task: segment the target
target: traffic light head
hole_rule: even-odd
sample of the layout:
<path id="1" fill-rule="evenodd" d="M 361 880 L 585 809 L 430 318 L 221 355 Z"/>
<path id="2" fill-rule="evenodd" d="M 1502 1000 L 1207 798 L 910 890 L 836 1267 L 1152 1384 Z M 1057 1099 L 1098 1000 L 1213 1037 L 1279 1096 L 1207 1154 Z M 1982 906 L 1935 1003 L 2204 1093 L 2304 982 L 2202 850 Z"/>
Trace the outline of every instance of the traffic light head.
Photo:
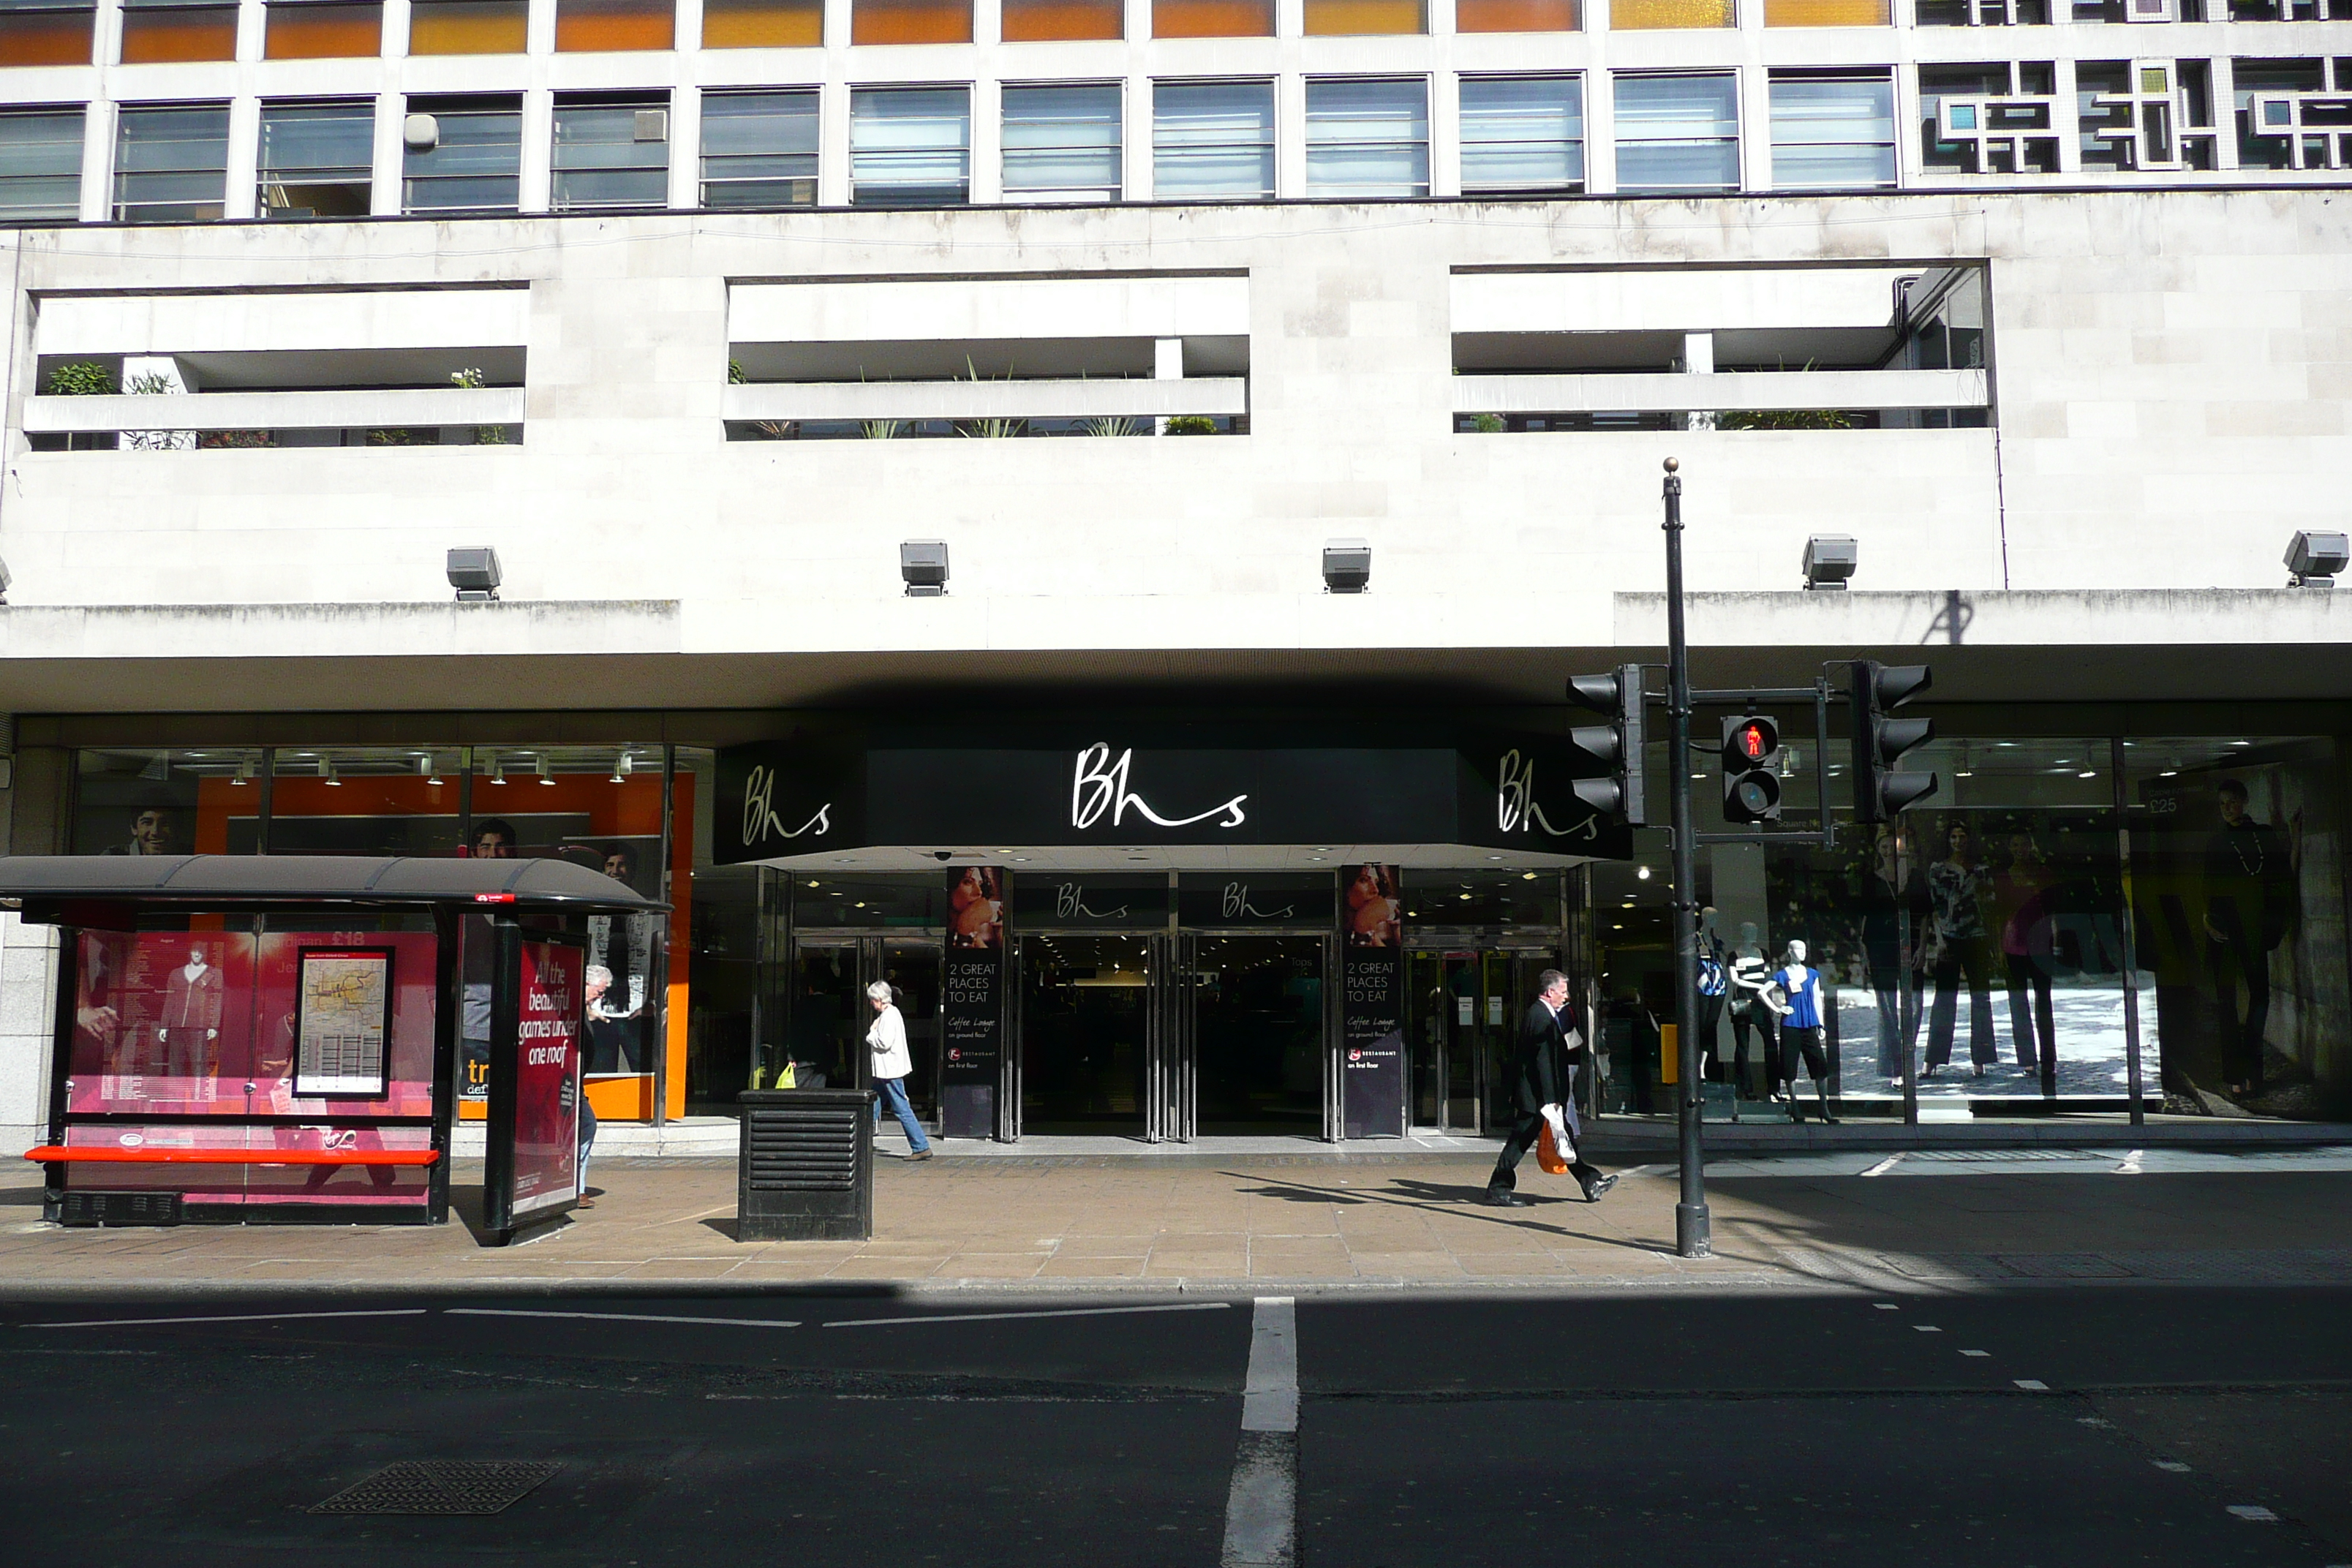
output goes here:
<path id="1" fill-rule="evenodd" d="M 1931 670 L 1926 666 L 1886 667 L 1866 659 L 1853 665 L 1852 696 L 1853 756 L 1855 815 L 1862 823 L 1882 823 L 1937 791 L 1938 781 L 1933 773 L 1898 771 L 1895 766 L 1905 754 L 1935 738 L 1933 720 L 1889 718 L 1887 712 L 1931 686 Z"/>
<path id="2" fill-rule="evenodd" d="M 1781 748 L 1777 721 L 1768 716 L 1748 715 L 1725 721 L 1722 749 L 1725 819 L 1738 825 L 1779 820 L 1781 805 L 1777 766 Z"/>
<path id="3" fill-rule="evenodd" d="M 1569 735 L 1572 746 L 1607 771 L 1606 776 L 1578 780 L 1574 793 L 1599 815 L 1613 823 L 1636 826 L 1643 824 L 1643 690 L 1641 667 L 1630 664 L 1608 674 L 1574 677 L 1568 682 L 1567 694 L 1570 701 L 1610 718 L 1607 724 L 1572 727 Z"/>

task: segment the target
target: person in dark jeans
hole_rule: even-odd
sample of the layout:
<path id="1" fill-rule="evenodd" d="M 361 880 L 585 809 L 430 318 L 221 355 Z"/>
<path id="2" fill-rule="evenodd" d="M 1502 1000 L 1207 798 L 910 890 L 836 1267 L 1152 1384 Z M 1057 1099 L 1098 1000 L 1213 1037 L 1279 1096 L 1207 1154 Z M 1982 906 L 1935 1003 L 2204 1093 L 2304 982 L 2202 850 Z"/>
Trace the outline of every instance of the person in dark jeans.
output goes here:
<path id="1" fill-rule="evenodd" d="M 1870 984 L 1874 994 L 1877 1014 L 1876 1047 L 1878 1074 L 1893 1081 L 1903 1079 L 1906 1060 L 1916 1043 L 1920 1019 L 1918 987 L 1911 957 L 1927 928 L 1927 902 L 1915 870 L 1908 863 L 1898 828 L 1881 825 L 1874 837 L 1872 865 L 1864 879 L 1862 932 Z M 1905 941 L 1906 912 L 1909 914 L 1909 943 Z"/>
<path id="2" fill-rule="evenodd" d="M 2053 994 L 2052 890 L 2058 880 L 2028 832 L 2015 832 L 2009 837 L 2009 866 L 1994 879 L 1995 902 L 2001 912 L 2000 937 L 2016 1059 L 2021 1067 L 2040 1071 L 2045 1095 L 2055 1095 L 2055 1049 Z"/>
<path id="3" fill-rule="evenodd" d="M 1930 942 L 1938 952 L 1933 971 L 1936 986 L 1925 1071 L 1930 1077 L 1950 1060 L 1957 1016 L 1958 983 L 1965 974 L 1970 997 L 1971 1061 L 1977 1077 L 1999 1059 L 1990 1004 L 1990 946 L 1979 902 L 1990 882 L 1988 871 L 1974 858 L 1972 833 L 1965 822 L 1954 820 L 1946 826 L 1948 855 L 1929 868 Z"/>
<path id="4" fill-rule="evenodd" d="M 2224 778 L 2216 788 L 2222 825 L 2209 840 L 2204 861 L 2206 947 L 2220 1016 L 2222 1075 L 2229 1091 L 2246 1099 L 2263 1091 L 2263 1057 L 2271 994 L 2270 954 L 2286 936 L 2295 913 L 2297 879 L 2292 847 L 2285 835 L 2249 815 L 2247 788 L 2239 780 Z M 2246 994 L 2242 1014 L 2237 1001 L 2242 984 Z"/>
<path id="5" fill-rule="evenodd" d="M 1509 1079 L 1517 1119 L 1487 1185 L 1484 1201 L 1495 1206 L 1527 1206 L 1530 1201 L 1516 1193 L 1516 1166 L 1539 1138 L 1547 1107 L 1558 1107 L 1572 1139 L 1581 1134 L 1573 1095 L 1573 1068 L 1588 1048 L 1562 1015 L 1569 990 L 1567 976 L 1549 968 L 1538 976 L 1538 994 L 1523 1019 Z M 1617 1181 L 1583 1160 L 1580 1149 L 1572 1155 L 1570 1169 L 1588 1202 L 1597 1202 Z"/>

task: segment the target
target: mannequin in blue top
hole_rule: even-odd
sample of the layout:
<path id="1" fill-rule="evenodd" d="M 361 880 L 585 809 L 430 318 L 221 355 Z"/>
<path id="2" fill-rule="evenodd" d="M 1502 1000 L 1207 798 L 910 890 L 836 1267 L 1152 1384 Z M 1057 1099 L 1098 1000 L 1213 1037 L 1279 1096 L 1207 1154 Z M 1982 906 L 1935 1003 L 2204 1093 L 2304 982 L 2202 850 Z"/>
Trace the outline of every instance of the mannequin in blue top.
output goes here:
<path id="1" fill-rule="evenodd" d="M 1830 1110 L 1826 1088 L 1828 1070 L 1822 1038 L 1822 991 L 1820 971 L 1808 966 L 1809 949 L 1801 939 L 1790 942 L 1783 965 L 1772 977 L 1788 1001 L 1780 1021 L 1780 1051 L 1779 1072 L 1791 1119 L 1802 1122 L 1802 1112 L 1792 1086 L 1800 1053 L 1815 1090 L 1822 1121 L 1833 1124 L 1838 1121 Z"/>

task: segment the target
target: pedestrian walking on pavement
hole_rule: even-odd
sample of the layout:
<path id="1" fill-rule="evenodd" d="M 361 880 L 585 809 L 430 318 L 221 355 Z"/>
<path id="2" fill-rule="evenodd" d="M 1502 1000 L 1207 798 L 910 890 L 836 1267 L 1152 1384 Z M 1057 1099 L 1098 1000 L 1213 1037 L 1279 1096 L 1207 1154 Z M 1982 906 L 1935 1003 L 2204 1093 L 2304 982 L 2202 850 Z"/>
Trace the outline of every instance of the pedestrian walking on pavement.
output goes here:
<path id="1" fill-rule="evenodd" d="M 1486 1191 L 1484 1202 L 1496 1206 L 1526 1206 L 1532 1201 L 1516 1193 L 1516 1167 L 1530 1147 L 1535 1145 L 1549 1117 L 1559 1119 L 1572 1140 L 1580 1137 L 1580 1125 L 1573 1100 L 1574 1065 L 1588 1055 L 1585 1043 L 1562 1015 L 1568 994 L 1568 979 L 1561 972 L 1547 969 L 1538 978 L 1538 994 L 1523 1019 L 1509 1076 L 1517 1118 Z M 1570 1159 L 1570 1170 L 1588 1202 L 1597 1202 L 1617 1181 L 1585 1161 L 1580 1149 L 1560 1151 Z"/>
<path id="2" fill-rule="evenodd" d="M 872 1075 L 877 1092 L 875 1115 L 877 1125 L 886 1104 L 895 1115 L 908 1136 L 911 1160 L 928 1160 L 934 1157 L 928 1138 L 911 1108 L 904 1084 L 913 1066 L 903 1018 L 894 1004 L 894 988 L 886 981 L 876 981 L 866 990 L 877 1017 L 865 1038 L 872 1054 Z"/>

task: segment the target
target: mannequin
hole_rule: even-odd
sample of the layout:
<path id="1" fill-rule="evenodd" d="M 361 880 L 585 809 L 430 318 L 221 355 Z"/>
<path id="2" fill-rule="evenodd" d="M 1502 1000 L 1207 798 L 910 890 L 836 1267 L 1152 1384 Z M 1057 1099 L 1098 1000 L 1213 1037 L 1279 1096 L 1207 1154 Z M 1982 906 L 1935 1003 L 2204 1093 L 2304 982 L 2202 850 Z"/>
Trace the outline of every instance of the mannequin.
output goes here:
<path id="1" fill-rule="evenodd" d="M 1726 948 L 1714 925 L 1718 911 L 1712 905 L 1702 909 L 1697 947 L 1698 1034 L 1702 1053 L 1702 1068 L 1706 1061 L 1720 1061 L 1720 1026 L 1729 984 Z M 1733 1120 L 1738 1121 L 1738 1090 L 1735 1083 L 1732 1103 Z"/>
<path id="2" fill-rule="evenodd" d="M 205 1075 L 211 1046 L 218 1037 L 224 990 L 220 971 L 211 966 L 203 945 L 191 943 L 185 965 L 167 976 L 163 1010 L 156 1033 L 166 1076 L 191 1079 Z"/>
<path id="3" fill-rule="evenodd" d="M 1735 1099 L 1747 1093 L 1748 1071 L 1751 1030 L 1760 1042 L 1762 1058 L 1772 1077 L 1778 1078 L 1774 1019 L 1784 1009 L 1779 1003 L 1775 985 L 1754 922 L 1741 922 L 1727 970 L 1735 1053 L 1734 1068 Z"/>
<path id="4" fill-rule="evenodd" d="M 1781 1016 L 1780 1029 L 1781 1049 L 1777 1068 L 1791 1119 L 1801 1123 L 1802 1112 L 1794 1090 L 1793 1071 L 1800 1052 L 1815 1089 L 1822 1121 L 1833 1125 L 1838 1121 L 1831 1111 L 1826 1089 L 1828 1068 L 1822 1043 L 1822 990 L 1820 971 L 1808 966 L 1809 949 L 1803 940 L 1790 941 L 1783 967 L 1773 976 L 1788 1000 L 1777 1010 Z"/>

